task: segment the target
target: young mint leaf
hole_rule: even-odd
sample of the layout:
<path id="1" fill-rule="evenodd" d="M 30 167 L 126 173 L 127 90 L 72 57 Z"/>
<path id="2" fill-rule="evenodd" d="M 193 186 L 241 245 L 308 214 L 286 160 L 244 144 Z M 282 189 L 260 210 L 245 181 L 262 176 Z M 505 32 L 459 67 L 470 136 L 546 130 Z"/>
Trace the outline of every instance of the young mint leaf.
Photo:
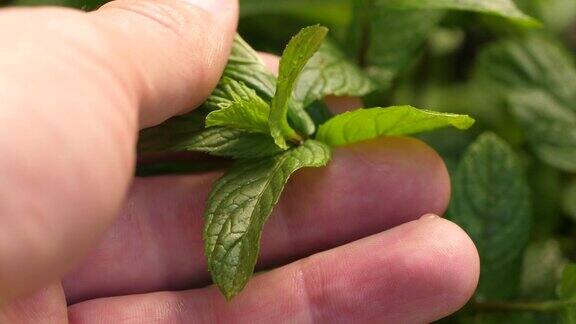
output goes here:
<path id="1" fill-rule="evenodd" d="M 473 125 L 474 121 L 471 117 L 464 115 L 451 114 L 418 109 L 410 106 L 395 106 L 387 108 L 379 108 L 361 109 L 341 114 L 334 117 L 319 127 L 316 139 L 332 146 L 341 146 L 375 138 L 381 136 L 394 136 L 409 135 L 423 132 L 445 127 L 452 126 L 458 129 L 466 129 Z"/>
<path id="2" fill-rule="evenodd" d="M 213 111 L 206 116 L 206 127 L 217 126 L 223 126 L 236 129 L 240 129 L 248 132 L 265 133 L 269 133 L 268 118 L 270 111 L 268 104 L 257 95 L 255 91 L 247 87 L 243 84 L 239 82 L 231 80 L 226 80 L 223 84 L 223 88 L 230 89 L 229 93 L 229 97 L 231 101 L 229 104 L 221 104 L 221 109 Z"/>
<path id="3" fill-rule="evenodd" d="M 223 74 L 223 77 L 244 83 L 247 87 L 256 91 L 258 95 L 262 97 L 266 101 L 270 101 L 274 95 L 276 82 L 276 78 L 272 72 L 268 70 L 256 52 L 238 35 L 236 35 L 230 56 L 226 67 Z"/>
<path id="4" fill-rule="evenodd" d="M 560 322 L 567 324 L 572 324 L 576 323 L 576 264 L 570 264 L 565 267 L 562 277 L 562 280 L 559 286 L 558 293 L 560 299 L 572 302 L 572 305 L 568 305 L 562 312 L 561 317 L 562 321 Z"/>
<path id="5" fill-rule="evenodd" d="M 477 141 L 471 145 L 464 155 L 453 177 L 453 195 L 449 211 L 449 217 L 466 231 L 476 244 L 482 261 L 480 282 L 476 294 L 481 299 L 502 299 L 510 297 L 516 290 L 519 279 L 520 258 L 529 236 L 531 224 L 531 211 L 529 190 L 522 167 L 513 151 L 507 144 L 492 133 L 485 133 L 479 137 Z"/>
<path id="6" fill-rule="evenodd" d="M 489 47 L 482 52 L 476 68 L 476 76 L 478 81 L 508 101 L 511 106 L 511 112 L 519 122 L 539 157 L 544 161 L 558 168 L 568 171 L 576 172 L 576 69 L 570 56 L 556 45 L 541 37 L 532 36 L 524 39 L 501 42 Z"/>
<path id="7" fill-rule="evenodd" d="M 248 87 L 243 82 L 234 80 L 227 77 L 223 77 L 218 86 L 213 92 L 205 104 L 205 107 L 212 111 L 222 109 L 230 106 L 234 103 L 240 101 L 254 101 L 258 99 L 262 101 L 261 97 L 257 95 L 256 91 Z M 266 102 L 264 102 L 267 106 Z"/>
<path id="8" fill-rule="evenodd" d="M 277 80 L 273 73 L 265 66 L 258 55 L 238 34 L 235 38 L 230 57 L 224 72 L 222 81 L 204 105 L 210 110 L 216 110 L 230 104 L 231 99 L 229 93 L 235 89 L 229 89 L 231 85 L 227 84 L 226 80 L 233 80 L 245 84 L 248 88 L 253 89 L 265 102 L 270 103 L 274 96 Z M 313 122 L 306 112 L 290 103 L 288 107 L 288 112 L 289 118 L 296 128 L 296 129 L 304 134 L 312 134 L 315 130 L 315 126 Z"/>
<path id="9" fill-rule="evenodd" d="M 312 140 L 307 140 L 302 145 L 272 157 L 263 159 L 239 162 L 226 173 L 213 187 L 204 213 L 205 225 L 204 230 L 205 252 L 208 262 L 208 266 L 214 282 L 229 300 L 239 293 L 246 284 L 253 272 L 257 259 L 262 228 L 270 214 L 291 174 L 303 167 L 318 167 L 326 165 L 331 156 L 329 147 L 322 143 Z"/>
<path id="10" fill-rule="evenodd" d="M 279 73 L 275 96 L 272 100 L 269 122 L 271 133 L 277 144 L 283 148 L 287 148 L 286 139 L 299 140 L 299 135 L 292 128 L 289 124 L 287 118 L 289 102 L 299 76 L 308 61 L 319 48 L 329 29 L 318 25 L 302 29 L 298 34 L 291 39 L 283 53 L 282 57 L 280 61 Z"/>
<path id="11" fill-rule="evenodd" d="M 539 22 L 533 18 L 523 13 L 516 5 L 513 0 L 389 0 L 381 2 L 388 8 L 406 10 L 429 10 L 433 9 L 448 10 L 459 10 L 470 11 L 494 15 L 513 20 L 523 25 L 531 27 L 541 26 Z"/>
<path id="12" fill-rule="evenodd" d="M 359 67 L 347 58 L 343 52 L 330 40 L 326 39 L 318 50 L 306 65 L 301 74 L 293 94 L 293 101 L 302 108 L 310 105 L 315 101 L 323 99 L 326 95 L 347 96 L 352 96 L 361 97 L 375 90 L 375 85 Z"/>

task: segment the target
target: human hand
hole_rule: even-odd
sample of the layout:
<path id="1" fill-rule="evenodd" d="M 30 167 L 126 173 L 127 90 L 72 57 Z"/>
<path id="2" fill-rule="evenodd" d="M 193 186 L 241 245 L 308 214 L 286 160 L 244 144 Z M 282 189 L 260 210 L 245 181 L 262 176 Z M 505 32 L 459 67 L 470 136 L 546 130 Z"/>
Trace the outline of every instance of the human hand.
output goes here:
<path id="1" fill-rule="evenodd" d="M 438 217 L 419 217 L 427 213 L 442 214 L 449 200 L 449 179 L 442 160 L 425 144 L 409 138 L 385 138 L 337 150 L 329 168 L 302 171 L 294 176 L 264 231 L 259 270 L 274 269 L 253 278 L 245 290 L 229 304 L 208 281 L 201 238 L 202 208 L 210 184 L 219 174 L 132 179 L 137 129 L 152 126 L 201 103 L 216 85 L 226 60 L 236 26 L 237 6 L 235 0 L 193 1 L 209 10 L 203 10 L 179 0 L 121 0 L 109 4 L 96 12 L 87 14 L 66 9 L 6 9 L 0 12 L 0 31 L 0 50 L 0 152 L 0 286 L 0 323 L 123 322 L 360 322 L 423 323 L 446 316 L 464 304 L 474 290 L 478 276 L 478 255 L 468 236 L 455 225 Z"/>

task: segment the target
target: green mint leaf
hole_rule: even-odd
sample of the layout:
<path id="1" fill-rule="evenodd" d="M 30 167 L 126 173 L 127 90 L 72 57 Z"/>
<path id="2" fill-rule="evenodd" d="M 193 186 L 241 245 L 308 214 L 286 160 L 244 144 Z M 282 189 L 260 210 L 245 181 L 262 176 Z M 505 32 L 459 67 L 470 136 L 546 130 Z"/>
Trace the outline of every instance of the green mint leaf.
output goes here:
<path id="1" fill-rule="evenodd" d="M 531 221 L 531 212 L 529 188 L 526 182 L 523 170 L 515 154 L 507 144 L 492 133 L 484 133 L 467 150 L 459 164 L 453 178 L 453 195 L 449 211 L 449 217 L 467 231 L 478 249 L 482 263 L 480 282 L 476 294 L 480 299 L 502 299 L 510 297 L 516 291 L 519 279 L 519 270 L 522 254 L 530 233 Z"/>
<path id="2" fill-rule="evenodd" d="M 560 299 L 572 302 L 572 305 L 570 305 L 563 310 L 561 314 L 561 323 L 570 324 L 576 323 L 576 264 L 569 264 L 564 269 L 561 282 L 559 286 L 558 293 Z"/>
<path id="3" fill-rule="evenodd" d="M 223 83 L 223 88 L 229 89 L 228 94 L 231 101 L 228 105 L 221 104 L 221 109 L 213 111 L 206 116 L 206 127 L 217 126 L 223 126 L 236 129 L 240 129 L 248 132 L 265 133 L 269 133 L 268 118 L 270 111 L 268 104 L 257 95 L 255 91 L 247 87 L 242 83 L 229 79 L 225 79 Z"/>
<path id="4" fill-rule="evenodd" d="M 226 82 L 226 79 L 243 83 L 249 88 L 254 90 L 265 102 L 270 103 L 274 96 L 277 79 L 274 75 L 264 64 L 259 57 L 257 52 L 250 47 L 240 36 L 236 35 L 230 57 L 224 72 L 222 80 L 215 91 L 208 99 L 205 105 L 209 110 L 216 110 L 231 104 L 230 92 L 236 89 L 230 89 L 230 84 Z M 288 114 L 290 120 L 298 130 L 304 134 L 312 134 L 315 130 L 315 124 L 304 110 L 296 108 L 293 104 L 289 104 L 288 109 Z"/>
<path id="5" fill-rule="evenodd" d="M 375 90 L 375 85 L 357 65 L 348 59 L 342 51 L 330 40 L 326 39 L 316 53 L 312 57 L 306 65 L 301 74 L 298 82 L 293 94 L 293 101 L 301 107 L 307 107 L 315 101 L 320 100 L 328 95 L 343 96 L 352 96 L 361 97 Z"/>
<path id="6" fill-rule="evenodd" d="M 292 128 L 289 124 L 287 116 L 290 99 L 299 76 L 308 61 L 319 48 L 328 31 L 327 28 L 320 26 L 312 26 L 303 29 L 295 36 L 291 39 L 283 53 L 280 63 L 278 80 L 275 95 L 272 100 L 271 109 L 269 120 L 270 129 L 273 137 L 278 145 L 283 148 L 287 148 L 286 138 L 293 140 L 300 140 L 299 136 Z"/>
<path id="7" fill-rule="evenodd" d="M 510 19 L 528 27 L 533 27 L 540 26 L 539 22 L 533 18 L 523 13 L 516 5 L 513 0 L 388 0 L 382 2 L 387 7 L 392 9 L 425 10 L 435 9 L 438 10 L 459 10 L 470 11 L 499 16 L 505 18 Z"/>
<path id="8" fill-rule="evenodd" d="M 268 134 L 248 133 L 240 130 L 221 127 L 211 127 L 196 133 L 177 143 L 173 146 L 169 148 L 169 151 L 191 151 L 202 152 L 216 156 L 231 157 L 235 159 L 248 159 L 259 158 L 273 155 L 282 151 Z"/>
<path id="9" fill-rule="evenodd" d="M 142 130 L 139 135 L 138 144 L 138 152 L 158 152 L 170 150 L 170 148 L 176 146 L 180 141 L 185 141 L 191 136 L 204 129 L 204 121 L 206 117 L 206 112 L 201 108 L 190 113 L 183 115 L 171 118 L 159 125 Z"/>
<path id="10" fill-rule="evenodd" d="M 257 100 L 262 101 L 267 105 L 268 105 L 253 89 L 248 87 L 245 83 L 224 76 L 205 104 L 205 107 L 212 111 L 222 109 L 231 106 L 233 103 L 241 101 L 253 101 Z"/>
<path id="11" fill-rule="evenodd" d="M 478 81 L 498 94 L 510 103 L 512 113 L 518 121 L 526 134 L 528 140 L 540 158 L 551 165 L 566 171 L 576 172 L 576 69 L 570 56 L 555 44 L 541 37 L 529 37 L 520 40 L 506 41 L 491 46 L 482 52 L 476 68 L 476 76 Z"/>
<path id="12" fill-rule="evenodd" d="M 395 106 L 387 108 L 379 108 L 361 109 L 341 114 L 334 117 L 319 127 L 316 139 L 332 146 L 341 146 L 375 138 L 381 136 L 394 136 L 409 135 L 423 132 L 445 127 L 452 126 L 458 129 L 466 129 L 472 126 L 474 122 L 472 118 L 466 115 L 451 114 L 418 109 L 410 106 Z"/>
<path id="13" fill-rule="evenodd" d="M 206 115 L 203 111 L 195 111 L 195 112 L 172 118 L 160 125 L 141 131 L 138 146 L 139 153 L 152 152 L 179 152 L 192 151 L 205 153 L 216 156 L 231 157 L 236 159 L 257 158 L 272 155 L 282 151 L 274 142 L 269 134 L 249 133 L 240 130 L 221 127 L 211 127 L 205 130 L 203 121 Z"/>
<path id="14" fill-rule="evenodd" d="M 250 47 L 240 36 L 236 35 L 230 56 L 222 77 L 244 83 L 247 87 L 256 91 L 258 95 L 262 97 L 266 101 L 270 101 L 274 95 L 276 79 L 273 73 L 269 71 L 259 57 L 257 52 Z"/>
<path id="15" fill-rule="evenodd" d="M 331 156 L 329 147 L 322 143 L 313 140 L 309 140 L 297 147 L 270 158 L 239 162 L 228 171 L 213 187 L 204 213 L 205 223 L 204 231 L 205 251 L 208 262 L 208 266 L 214 282 L 229 300 L 239 293 L 246 284 L 253 272 L 257 259 L 262 228 L 270 214 L 291 174 L 303 167 L 318 167 L 326 165 Z"/>

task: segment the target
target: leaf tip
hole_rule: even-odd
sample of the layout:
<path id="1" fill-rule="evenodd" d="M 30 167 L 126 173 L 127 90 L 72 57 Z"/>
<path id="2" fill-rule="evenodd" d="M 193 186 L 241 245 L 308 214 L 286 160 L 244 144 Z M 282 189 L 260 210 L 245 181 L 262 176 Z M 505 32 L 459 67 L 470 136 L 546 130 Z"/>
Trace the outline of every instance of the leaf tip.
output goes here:
<path id="1" fill-rule="evenodd" d="M 466 130 L 473 126 L 475 124 L 476 120 L 468 115 L 463 115 L 462 114 L 461 119 L 458 123 L 455 123 L 455 127 L 461 130 Z"/>
<path id="2" fill-rule="evenodd" d="M 228 290 L 224 288 L 220 287 L 219 288 L 225 298 L 227 302 L 230 302 L 238 295 L 239 291 L 233 290 Z"/>
<path id="3" fill-rule="evenodd" d="M 525 17 L 519 18 L 516 20 L 517 24 L 525 28 L 535 29 L 539 29 L 544 27 L 543 23 L 540 21 L 532 17 L 528 16 L 523 16 Z"/>

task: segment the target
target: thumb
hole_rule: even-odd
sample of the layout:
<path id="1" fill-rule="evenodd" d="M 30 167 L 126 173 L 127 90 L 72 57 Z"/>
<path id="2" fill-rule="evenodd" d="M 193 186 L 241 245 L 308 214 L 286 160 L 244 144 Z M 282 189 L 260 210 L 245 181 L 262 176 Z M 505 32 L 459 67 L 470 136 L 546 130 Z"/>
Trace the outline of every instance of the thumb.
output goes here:
<path id="1" fill-rule="evenodd" d="M 216 85 L 226 62 L 233 39 L 238 11 L 236 0 L 119 0 L 110 3 L 92 13 L 60 8 L 21 8 L 0 10 L 0 125 L 0 180 L 0 302 L 16 297 L 57 279 L 79 259 L 114 220 L 131 182 L 134 159 L 134 148 L 138 127 L 151 126 L 201 103 Z"/>
<path id="2" fill-rule="evenodd" d="M 134 0 L 121 0 L 110 2 L 91 14 L 91 18 L 104 30 L 108 32 L 114 50 L 124 55 L 118 62 L 122 65 L 129 65 L 129 72 L 135 85 L 136 95 L 141 100 L 140 127 L 148 127 L 159 123 L 174 115 L 201 104 L 214 88 L 226 63 L 236 26 L 237 0 L 155 0 L 150 1 Z"/>

